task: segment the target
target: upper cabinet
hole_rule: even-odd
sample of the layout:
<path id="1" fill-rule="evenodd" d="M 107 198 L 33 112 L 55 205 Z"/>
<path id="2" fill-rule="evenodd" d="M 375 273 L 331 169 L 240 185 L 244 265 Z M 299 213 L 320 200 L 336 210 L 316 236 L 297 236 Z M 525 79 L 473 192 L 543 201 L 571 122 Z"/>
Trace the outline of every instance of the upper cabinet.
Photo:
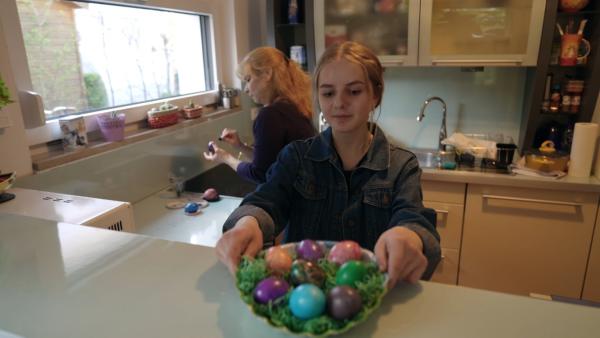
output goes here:
<path id="1" fill-rule="evenodd" d="M 445 0 L 314 0 L 314 25 L 316 58 L 318 58 L 328 46 L 336 42 L 350 40 L 360 42 L 368 46 L 377 53 L 383 65 L 429 66 L 536 66 L 546 0 L 467 0 L 463 1 Z"/>
<path id="2" fill-rule="evenodd" d="M 449 0 L 420 0 L 419 65 L 437 65 L 441 66 L 464 65 L 531 66 L 536 65 L 542 29 L 545 0 L 467 0 L 463 1 Z"/>
<path id="3" fill-rule="evenodd" d="M 399 0 L 374 1 L 356 0 L 315 0 L 314 24 L 316 57 L 319 58 L 327 47 L 337 42 L 349 40 L 360 42 L 372 49 L 380 58 L 381 62 L 386 65 L 417 65 L 418 54 L 419 8 L 419 1 Z"/>

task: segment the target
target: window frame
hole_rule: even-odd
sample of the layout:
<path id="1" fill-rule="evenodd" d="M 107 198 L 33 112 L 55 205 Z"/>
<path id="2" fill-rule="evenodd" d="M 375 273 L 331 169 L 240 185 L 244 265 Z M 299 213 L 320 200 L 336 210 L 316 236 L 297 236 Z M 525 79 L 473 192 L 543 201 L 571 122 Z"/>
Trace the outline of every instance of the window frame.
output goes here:
<path id="1" fill-rule="evenodd" d="M 179 106 L 185 105 L 191 99 L 201 105 L 209 105 L 218 101 L 218 82 L 224 82 L 220 79 L 219 74 L 232 73 L 233 66 L 220 61 L 217 57 L 217 51 L 221 49 L 216 43 L 220 38 L 216 35 L 222 35 L 226 25 L 220 6 L 219 0 L 209 0 L 189 2 L 184 0 L 66 0 L 123 6 L 206 16 L 207 20 L 201 18 L 202 36 L 205 42 L 203 51 L 206 62 L 204 66 L 207 80 L 213 89 L 199 93 L 195 93 L 168 98 L 163 98 L 145 102 L 89 112 L 78 115 L 84 117 L 88 133 L 99 129 L 95 116 L 107 112 L 116 111 L 126 113 L 126 124 L 146 120 L 148 110 L 166 101 Z M 62 134 L 58 124 L 58 119 L 49 120 L 40 125 L 39 112 L 33 111 L 23 104 L 27 96 L 24 92 L 33 90 L 32 84 L 17 6 L 16 0 L 8 0 L 6 6 L 0 14 L 0 23 L 4 25 L 4 32 L 13 32 L 6 35 L 9 55 L 21 104 L 21 109 L 25 126 L 25 132 L 28 146 L 35 146 L 60 139 Z M 219 30 L 215 24 L 215 16 L 221 26 Z"/>

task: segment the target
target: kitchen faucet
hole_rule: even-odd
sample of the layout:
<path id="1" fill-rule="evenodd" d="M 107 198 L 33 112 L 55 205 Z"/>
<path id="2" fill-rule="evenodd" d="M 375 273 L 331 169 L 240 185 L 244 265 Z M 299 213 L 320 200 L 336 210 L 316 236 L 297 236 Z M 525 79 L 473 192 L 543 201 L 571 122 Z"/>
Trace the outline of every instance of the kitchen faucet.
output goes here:
<path id="1" fill-rule="evenodd" d="M 442 122 L 440 130 L 439 135 L 438 151 L 446 151 L 446 146 L 441 142 L 447 137 L 446 122 L 446 104 L 444 100 L 437 96 L 433 96 L 426 99 L 423 104 L 417 117 L 417 121 L 421 122 L 424 117 L 425 117 L 424 113 L 427 106 L 433 101 L 437 101 L 441 102 L 442 106 Z"/>

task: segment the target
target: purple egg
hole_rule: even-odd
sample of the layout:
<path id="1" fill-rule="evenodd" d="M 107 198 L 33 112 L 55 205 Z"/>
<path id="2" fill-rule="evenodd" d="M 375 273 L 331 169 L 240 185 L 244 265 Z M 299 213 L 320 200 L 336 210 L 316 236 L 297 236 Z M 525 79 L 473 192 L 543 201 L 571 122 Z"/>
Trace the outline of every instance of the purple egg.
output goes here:
<path id="1" fill-rule="evenodd" d="M 214 145 L 213 147 L 213 143 L 211 140 L 208 144 L 208 151 L 210 154 L 214 154 L 215 152 Z"/>
<path id="2" fill-rule="evenodd" d="M 253 294 L 256 302 L 263 304 L 273 301 L 285 295 L 288 291 L 289 287 L 288 283 L 284 280 L 280 278 L 276 277 L 269 277 L 260 281 L 254 290 Z"/>
<path id="3" fill-rule="evenodd" d="M 312 240 L 308 239 L 301 241 L 298 245 L 296 249 L 299 258 L 304 259 L 310 261 L 315 261 L 323 257 L 324 253 L 322 248 L 319 244 Z"/>
<path id="4" fill-rule="evenodd" d="M 362 309 L 362 300 L 358 291 L 351 287 L 345 285 L 343 286 L 336 286 L 330 290 L 327 296 L 327 310 L 331 317 L 340 320 L 344 320 L 352 317 Z"/>

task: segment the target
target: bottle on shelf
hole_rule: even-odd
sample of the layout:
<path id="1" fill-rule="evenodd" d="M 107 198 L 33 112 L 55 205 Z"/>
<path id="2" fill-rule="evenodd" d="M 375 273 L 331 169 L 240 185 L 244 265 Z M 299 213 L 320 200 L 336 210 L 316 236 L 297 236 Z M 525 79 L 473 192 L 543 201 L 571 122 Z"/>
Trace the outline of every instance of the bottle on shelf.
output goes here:
<path id="1" fill-rule="evenodd" d="M 297 24 L 299 23 L 298 16 L 298 1 L 296 0 L 289 0 L 288 7 L 288 23 L 291 24 Z"/>
<path id="2" fill-rule="evenodd" d="M 542 104 L 542 112 L 546 113 L 550 111 L 550 96 L 551 84 L 553 75 L 551 73 L 547 75 L 545 84 L 544 97 Z"/>
<path id="3" fill-rule="evenodd" d="M 560 109 L 561 103 L 561 93 L 560 95 L 561 89 L 560 84 L 557 83 L 553 85 L 552 90 L 550 96 L 550 106 L 549 108 L 551 113 L 558 113 Z"/>

